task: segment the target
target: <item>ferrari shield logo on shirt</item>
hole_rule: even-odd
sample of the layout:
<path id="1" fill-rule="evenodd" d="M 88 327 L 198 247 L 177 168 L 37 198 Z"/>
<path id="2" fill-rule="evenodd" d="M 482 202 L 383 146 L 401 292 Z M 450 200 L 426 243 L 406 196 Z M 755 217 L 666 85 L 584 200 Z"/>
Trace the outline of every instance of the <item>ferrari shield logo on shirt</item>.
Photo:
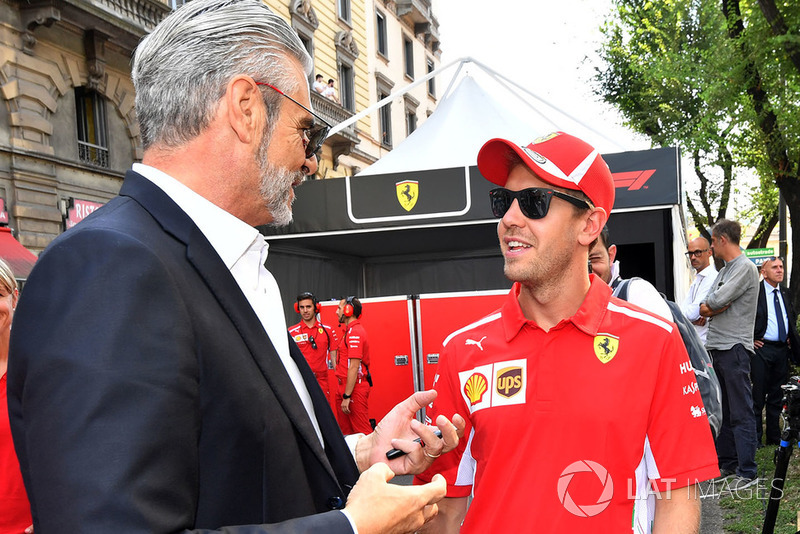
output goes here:
<path id="1" fill-rule="evenodd" d="M 401 206 L 407 211 L 411 211 L 417 202 L 418 199 L 419 189 L 418 181 L 412 180 L 406 180 L 396 183 L 396 191 L 398 200 Z"/>
<path id="2" fill-rule="evenodd" d="M 525 403 L 527 380 L 527 360 L 520 359 L 479 366 L 459 373 L 459 380 L 463 398 L 471 413 L 487 408 L 512 405 Z"/>
<path id="3" fill-rule="evenodd" d="M 605 364 L 612 360 L 615 356 L 617 352 L 619 344 L 619 339 L 615 336 L 603 333 L 594 337 L 594 348 L 595 354 L 600 361 Z"/>

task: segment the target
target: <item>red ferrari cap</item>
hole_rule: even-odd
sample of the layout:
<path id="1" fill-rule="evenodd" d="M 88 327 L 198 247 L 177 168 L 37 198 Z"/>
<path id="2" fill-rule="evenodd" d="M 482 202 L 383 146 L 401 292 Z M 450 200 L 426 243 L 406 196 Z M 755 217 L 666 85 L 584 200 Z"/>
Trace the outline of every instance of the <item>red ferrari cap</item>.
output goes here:
<path id="1" fill-rule="evenodd" d="M 510 170 L 509 166 L 514 160 L 508 156 L 513 152 L 517 154 L 523 162 L 537 177 L 554 186 L 566 189 L 582 191 L 596 207 L 602 207 L 609 216 L 614 203 L 615 195 L 614 182 L 608 166 L 597 150 L 583 140 L 563 132 L 555 132 L 537 139 L 526 146 L 519 146 L 509 140 L 497 138 L 486 142 L 480 150 L 477 160 L 479 170 L 486 179 L 500 186 L 505 186 Z"/>

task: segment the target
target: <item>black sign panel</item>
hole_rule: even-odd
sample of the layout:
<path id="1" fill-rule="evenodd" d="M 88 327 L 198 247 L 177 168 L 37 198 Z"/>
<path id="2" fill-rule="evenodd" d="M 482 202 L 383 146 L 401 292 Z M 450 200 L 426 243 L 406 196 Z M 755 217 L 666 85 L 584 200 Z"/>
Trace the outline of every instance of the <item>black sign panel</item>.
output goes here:
<path id="1" fill-rule="evenodd" d="M 673 147 L 659 149 L 603 155 L 614 177 L 616 195 L 614 209 L 638 207 L 671 205 L 680 203 L 679 150 Z"/>
<path id="2" fill-rule="evenodd" d="M 357 176 L 349 178 L 348 199 L 348 212 L 352 222 L 358 224 L 374 222 L 393 223 L 413 221 L 435 217 L 458 217 L 465 214 L 469 211 L 471 196 L 469 192 L 469 173 L 467 168 L 450 168 L 452 169 L 431 170 L 372 176 Z"/>
<path id="3" fill-rule="evenodd" d="M 306 182 L 295 191 L 297 197 L 294 206 L 294 223 L 282 229 L 264 228 L 266 235 L 309 233 L 333 231 L 484 221 L 492 218 L 488 200 L 488 191 L 495 186 L 483 178 L 475 166 L 467 168 L 456 168 L 420 171 L 371 176 L 359 176 Z M 603 155 L 612 172 L 616 187 L 615 210 L 627 208 L 678 204 L 681 197 L 678 166 L 679 154 L 676 147 Z"/>

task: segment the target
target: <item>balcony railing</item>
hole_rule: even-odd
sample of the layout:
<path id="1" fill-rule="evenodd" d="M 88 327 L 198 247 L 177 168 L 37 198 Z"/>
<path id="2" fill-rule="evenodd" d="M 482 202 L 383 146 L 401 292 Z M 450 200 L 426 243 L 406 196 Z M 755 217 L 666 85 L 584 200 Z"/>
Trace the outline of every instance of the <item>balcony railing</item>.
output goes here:
<path id="1" fill-rule="evenodd" d="M 151 32 L 160 21 L 171 11 L 171 7 L 167 4 L 156 0 L 68 0 L 75 6 L 88 5 L 97 6 L 93 9 L 99 8 L 108 14 L 134 25 L 144 30 L 143 34 Z"/>
<path id="2" fill-rule="evenodd" d="M 404 19 L 413 24 L 426 23 L 430 23 L 432 18 L 431 8 L 431 4 L 430 0 L 397 0 L 396 4 L 397 14 L 400 18 Z"/>
<path id="3" fill-rule="evenodd" d="M 80 161 L 86 163 L 99 167 L 108 168 L 108 148 L 81 141 L 78 141 L 79 157 Z"/>
<path id="4" fill-rule="evenodd" d="M 354 113 L 345 109 L 339 104 L 317 93 L 311 89 L 311 101 L 314 111 L 323 117 L 332 125 L 338 124 L 352 117 Z M 355 124 L 352 124 L 339 133 L 345 133 L 357 139 Z"/>

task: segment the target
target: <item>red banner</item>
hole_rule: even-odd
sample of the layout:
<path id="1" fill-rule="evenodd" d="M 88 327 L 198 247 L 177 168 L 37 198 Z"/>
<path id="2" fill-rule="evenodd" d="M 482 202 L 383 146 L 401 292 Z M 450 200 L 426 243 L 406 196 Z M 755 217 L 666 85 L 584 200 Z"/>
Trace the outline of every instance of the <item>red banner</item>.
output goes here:
<path id="1" fill-rule="evenodd" d="M 100 203 L 72 198 L 70 200 L 70 205 L 67 211 L 67 216 L 65 220 L 66 229 L 70 229 L 98 208 L 104 204 Z"/>

